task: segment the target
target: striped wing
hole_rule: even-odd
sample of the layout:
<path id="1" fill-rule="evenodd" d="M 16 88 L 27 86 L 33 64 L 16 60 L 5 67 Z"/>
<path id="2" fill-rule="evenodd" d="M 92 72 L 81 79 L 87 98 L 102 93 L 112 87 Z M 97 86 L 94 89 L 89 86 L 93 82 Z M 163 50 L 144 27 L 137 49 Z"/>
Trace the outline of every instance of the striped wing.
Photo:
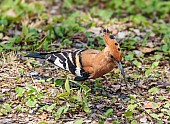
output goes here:
<path id="1" fill-rule="evenodd" d="M 70 51 L 65 51 L 58 53 L 59 52 L 55 53 L 54 53 L 50 55 L 49 54 L 47 60 L 57 66 L 64 70 L 66 70 L 79 77 L 86 77 L 90 75 L 86 72 L 84 70 L 82 66 L 81 58 L 81 54 L 84 50 L 85 52 L 85 49 L 76 49 L 78 50 Z"/>

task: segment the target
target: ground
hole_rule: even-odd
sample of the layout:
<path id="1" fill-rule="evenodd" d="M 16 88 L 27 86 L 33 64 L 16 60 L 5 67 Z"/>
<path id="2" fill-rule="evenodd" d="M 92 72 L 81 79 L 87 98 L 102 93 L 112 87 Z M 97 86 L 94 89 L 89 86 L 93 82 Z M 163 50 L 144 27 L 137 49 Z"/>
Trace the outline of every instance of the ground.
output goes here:
<path id="1" fill-rule="evenodd" d="M 65 0 L 61 2 L 56 0 L 46 1 L 36 1 L 32 0 L 20 1 L 4 0 L 0 5 L 0 42 L 0 52 L 1 50 L 0 64 L 0 123 L 4 124 L 17 123 L 60 124 L 64 123 L 69 124 L 79 124 L 84 123 L 103 124 L 101 123 L 110 124 L 112 123 L 117 124 L 136 124 L 140 123 L 145 124 L 166 124 L 170 123 L 170 42 L 170 22 L 169 24 L 170 2 L 161 0 L 156 0 L 150 1 L 138 0 L 134 2 L 125 0 L 125 4 L 122 0 L 116 2 L 112 1 L 108 2 L 95 0 L 96 1 L 79 1 Z M 103 41 L 102 30 L 107 27 L 115 37 L 119 44 L 123 53 L 123 58 L 122 62 L 126 76 L 126 83 L 123 79 L 117 66 L 109 73 L 98 79 L 91 79 L 81 82 L 76 82 L 73 75 L 56 67 L 50 63 L 39 59 L 27 58 L 23 56 L 30 51 L 61 51 L 65 49 L 88 48 L 102 50 L 105 46 Z"/>

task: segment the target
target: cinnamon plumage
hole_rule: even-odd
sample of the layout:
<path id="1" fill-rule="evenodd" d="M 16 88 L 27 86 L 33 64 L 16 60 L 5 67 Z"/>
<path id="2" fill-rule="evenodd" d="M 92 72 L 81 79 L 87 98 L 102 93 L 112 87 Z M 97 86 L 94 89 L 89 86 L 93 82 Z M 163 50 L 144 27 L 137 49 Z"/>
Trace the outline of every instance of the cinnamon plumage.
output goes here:
<path id="1" fill-rule="evenodd" d="M 75 75 L 75 79 L 73 80 L 79 81 L 83 81 L 89 78 L 94 79 L 100 77 L 105 74 L 111 71 L 115 66 L 117 64 L 121 71 L 121 73 L 125 80 L 125 75 L 121 62 L 122 58 L 122 54 L 120 48 L 113 35 L 110 35 L 108 28 L 103 30 L 104 35 L 104 39 L 106 47 L 105 47 L 103 51 L 91 49 L 82 49 L 70 50 L 58 52 L 48 52 L 40 53 L 32 52 L 27 55 L 26 56 L 26 57 L 30 57 L 44 59 L 52 63 L 62 69 L 70 72 Z"/>

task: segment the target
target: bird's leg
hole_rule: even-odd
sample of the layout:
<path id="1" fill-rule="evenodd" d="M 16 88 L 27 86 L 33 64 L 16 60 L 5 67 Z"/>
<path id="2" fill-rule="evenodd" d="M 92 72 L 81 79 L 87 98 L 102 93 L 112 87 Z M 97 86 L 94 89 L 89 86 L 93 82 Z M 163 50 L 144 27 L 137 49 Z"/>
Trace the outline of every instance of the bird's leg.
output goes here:
<path id="1" fill-rule="evenodd" d="M 76 81 L 83 81 L 89 78 L 87 77 L 83 77 L 77 76 L 73 79 Z"/>

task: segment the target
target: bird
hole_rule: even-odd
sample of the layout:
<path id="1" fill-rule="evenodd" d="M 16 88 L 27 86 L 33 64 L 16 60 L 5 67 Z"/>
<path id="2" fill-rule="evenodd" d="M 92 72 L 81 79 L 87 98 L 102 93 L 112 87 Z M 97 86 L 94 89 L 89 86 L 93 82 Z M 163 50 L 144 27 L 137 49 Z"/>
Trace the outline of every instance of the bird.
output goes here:
<path id="1" fill-rule="evenodd" d="M 114 69 L 117 64 L 125 81 L 125 75 L 124 70 L 121 63 L 122 59 L 122 53 L 118 43 L 117 42 L 114 35 L 109 33 L 111 32 L 107 29 L 104 29 L 103 31 L 103 35 L 105 44 L 105 47 L 102 51 L 93 49 L 82 49 L 66 50 L 62 51 L 44 52 L 30 52 L 24 57 L 29 57 L 43 59 L 49 62 L 50 62 L 56 66 L 57 66 L 62 69 L 70 72 L 75 76 L 74 80 L 77 81 L 84 81 L 88 79 L 95 79 L 100 77 L 107 73 L 108 73 Z"/>

